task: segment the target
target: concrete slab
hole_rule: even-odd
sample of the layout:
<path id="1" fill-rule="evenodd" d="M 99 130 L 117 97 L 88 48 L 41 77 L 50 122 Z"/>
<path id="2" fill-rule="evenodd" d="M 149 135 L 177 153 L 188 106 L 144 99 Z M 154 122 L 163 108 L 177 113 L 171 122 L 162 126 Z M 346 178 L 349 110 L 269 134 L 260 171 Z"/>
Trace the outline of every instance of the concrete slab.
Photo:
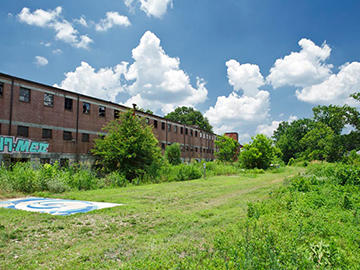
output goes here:
<path id="1" fill-rule="evenodd" d="M 5 201 L 0 201 L 0 207 L 14 209 L 29 211 L 34 212 L 47 213 L 53 215 L 68 215 L 78 213 L 82 213 L 94 210 L 113 207 L 119 206 L 123 204 L 119 204 L 99 202 L 82 201 L 76 200 L 56 199 L 36 197 L 30 197 L 26 198 L 21 198 L 13 199 Z"/>

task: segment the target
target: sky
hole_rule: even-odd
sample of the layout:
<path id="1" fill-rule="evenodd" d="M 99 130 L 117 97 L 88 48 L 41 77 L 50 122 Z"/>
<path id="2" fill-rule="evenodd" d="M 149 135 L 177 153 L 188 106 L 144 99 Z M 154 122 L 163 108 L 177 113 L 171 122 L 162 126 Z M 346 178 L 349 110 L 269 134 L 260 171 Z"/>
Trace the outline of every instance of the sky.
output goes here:
<path id="1" fill-rule="evenodd" d="M 100 1 L 86 0 L 68 1 L 46 0 L 28 1 L 15 0 L 3 2 L 0 12 L 0 34 L 2 38 L 0 45 L 0 72 L 16 76 L 130 106 L 133 102 L 162 116 L 180 106 L 191 106 L 199 110 L 208 118 L 216 133 L 238 132 L 242 144 L 259 132 L 271 136 L 281 121 L 289 121 L 312 116 L 312 106 L 333 104 L 357 106 L 348 96 L 360 89 L 360 52 L 359 1 L 311 0 L 304 1 L 262 0 L 134 0 Z"/>

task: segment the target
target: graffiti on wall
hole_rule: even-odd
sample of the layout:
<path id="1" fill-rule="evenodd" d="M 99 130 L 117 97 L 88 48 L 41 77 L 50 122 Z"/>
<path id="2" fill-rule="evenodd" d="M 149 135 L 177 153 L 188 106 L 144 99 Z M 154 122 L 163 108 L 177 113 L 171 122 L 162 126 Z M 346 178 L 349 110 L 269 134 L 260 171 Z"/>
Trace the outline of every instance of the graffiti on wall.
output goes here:
<path id="1" fill-rule="evenodd" d="M 33 141 L 29 139 L 20 138 L 16 138 L 11 136 L 0 136 L 0 153 L 47 153 L 48 151 L 49 144 L 46 142 L 39 142 Z"/>

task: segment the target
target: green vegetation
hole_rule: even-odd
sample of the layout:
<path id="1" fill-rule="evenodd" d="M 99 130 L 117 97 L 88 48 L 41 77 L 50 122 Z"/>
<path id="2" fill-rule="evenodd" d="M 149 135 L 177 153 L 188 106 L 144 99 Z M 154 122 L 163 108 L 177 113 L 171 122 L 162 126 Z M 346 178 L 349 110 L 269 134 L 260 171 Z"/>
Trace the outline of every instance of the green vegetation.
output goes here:
<path id="1" fill-rule="evenodd" d="M 252 142 L 248 144 L 245 144 L 241 152 L 239 157 L 239 161 L 242 166 L 246 168 L 254 168 L 265 169 L 269 168 L 272 163 L 276 161 L 281 154 L 280 150 L 273 146 L 273 141 L 262 134 L 259 134 L 252 138 Z"/>
<path id="2" fill-rule="evenodd" d="M 61 194 L 38 193 L 33 195 L 50 197 L 123 203 L 123 206 L 68 216 L 55 216 L 0 208 L 0 269 L 125 269 L 206 269 L 207 256 L 218 252 L 214 242 L 221 231 L 231 231 L 233 226 L 243 220 L 246 216 L 247 203 L 267 199 L 269 193 L 279 186 L 285 177 L 296 174 L 300 169 L 292 167 L 276 173 L 250 173 L 246 171 L 236 176 L 218 176 L 200 180 L 133 186 L 122 188 L 68 192 Z M 223 264 L 216 269 L 226 269 Z M 208 167 L 219 165 L 211 162 Z"/>
<path id="3" fill-rule="evenodd" d="M 158 146 L 158 142 L 153 133 L 150 126 L 146 125 L 145 120 L 134 116 L 131 111 L 120 115 L 119 119 L 109 122 L 104 129 L 108 133 L 104 138 L 96 140 L 94 148 L 92 151 L 97 158 L 96 164 L 105 170 L 105 172 L 109 172 L 116 171 L 124 175 L 130 181 L 136 178 L 143 180 L 144 176 L 151 177 L 157 177 L 161 164 L 161 151 Z"/>
<path id="4" fill-rule="evenodd" d="M 184 107 L 178 107 L 172 112 L 168 113 L 165 117 L 166 119 L 188 125 L 196 126 L 208 132 L 212 132 L 212 127 L 209 122 L 207 118 L 203 116 L 201 112 L 196 110 L 195 109 L 191 107 L 187 107 L 183 106 Z"/>
<path id="5" fill-rule="evenodd" d="M 219 151 L 215 152 L 215 156 L 219 161 L 228 162 L 233 162 L 237 160 L 237 157 L 239 149 L 240 144 L 232 138 L 231 138 L 224 135 L 222 136 L 217 136 L 216 141 L 215 139 L 215 144 Z"/>
<path id="6" fill-rule="evenodd" d="M 244 219 L 231 229 L 219 234 L 214 241 L 215 248 L 212 254 L 206 252 L 201 255 L 204 259 L 204 268 L 211 269 L 218 267 L 229 269 L 357 269 L 360 264 L 360 251 L 359 247 L 360 231 L 360 171 L 359 166 L 335 164 L 316 164 L 311 166 L 306 174 L 296 176 L 287 180 L 285 186 L 272 193 L 270 199 L 260 202 L 248 204 L 247 218 Z"/>
<path id="7" fill-rule="evenodd" d="M 328 106 L 317 106 L 313 108 L 314 117 L 302 119 L 291 122 L 282 122 L 274 133 L 273 137 L 276 145 L 280 149 L 283 154 L 282 159 L 287 164 L 291 158 L 307 160 L 324 160 L 332 162 L 341 161 L 351 150 L 360 150 L 360 114 L 357 109 L 347 105 L 341 106 L 330 105 Z M 353 128 L 348 134 L 342 134 L 346 125 Z M 359 93 L 351 96 L 358 101 Z"/>
<path id="8" fill-rule="evenodd" d="M 181 164 L 181 154 L 180 145 L 177 143 L 175 143 L 171 145 L 166 147 L 165 153 L 165 157 L 168 162 L 172 165 L 177 165 Z"/>

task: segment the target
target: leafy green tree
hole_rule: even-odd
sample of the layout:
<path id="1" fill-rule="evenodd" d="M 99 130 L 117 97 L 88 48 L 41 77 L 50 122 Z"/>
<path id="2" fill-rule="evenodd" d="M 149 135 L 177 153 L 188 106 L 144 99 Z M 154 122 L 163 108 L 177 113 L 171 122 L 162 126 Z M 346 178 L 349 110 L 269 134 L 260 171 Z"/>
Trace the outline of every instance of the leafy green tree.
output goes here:
<path id="1" fill-rule="evenodd" d="M 232 162 L 236 160 L 238 152 L 240 145 L 236 140 L 227 136 L 223 135 L 224 136 L 218 136 L 216 140 L 215 139 L 215 144 L 218 149 L 216 153 L 215 151 L 215 156 L 218 160 L 228 162 Z"/>
<path id="2" fill-rule="evenodd" d="M 129 180 L 139 177 L 140 178 L 147 174 L 151 176 L 156 176 L 161 165 L 161 151 L 158 146 L 158 142 L 153 133 L 150 126 L 146 125 L 145 120 L 134 116 L 133 115 L 131 110 L 126 113 L 120 114 L 120 118 L 109 122 L 104 129 L 108 134 L 102 139 L 95 140 L 95 144 L 92 152 L 97 158 L 97 164 L 103 167 L 106 172 L 118 171 L 118 172 L 123 174 Z"/>
<path id="3" fill-rule="evenodd" d="M 169 163 L 173 165 L 176 165 L 181 164 L 181 153 L 180 146 L 178 143 L 174 143 L 174 144 L 167 146 L 165 152 L 165 156 Z"/>
<path id="4" fill-rule="evenodd" d="M 207 118 L 202 115 L 200 111 L 198 111 L 191 107 L 187 107 L 183 106 L 184 107 L 178 107 L 172 112 L 171 112 L 164 117 L 169 120 L 179 122 L 183 124 L 197 126 L 202 129 L 209 132 L 212 132 L 212 127 L 209 122 Z"/>
<path id="5" fill-rule="evenodd" d="M 336 135 L 332 129 L 328 126 L 320 122 L 318 122 L 315 127 L 306 134 L 300 141 L 300 143 L 305 150 L 302 154 L 305 159 L 312 160 L 324 160 L 333 161 L 338 159 L 336 151 L 337 148 L 336 143 Z"/>
<path id="6" fill-rule="evenodd" d="M 276 146 L 280 149 L 283 155 L 282 156 L 283 161 L 286 163 L 292 158 L 298 158 L 304 150 L 304 146 L 298 143 L 305 135 L 308 132 L 315 126 L 315 122 L 311 119 L 305 118 L 301 119 L 291 122 L 292 123 L 287 122 L 283 122 L 279 125 L 278 129 L 274 131 L 273 137 L 275 141 Z"/>
<path id="7" fill-rule="evenodd" d="M 276 156 L 281 154 L 280 150 L 273 145 L 273 141 L 264 135 L 262 134 L 258 134 L 254 137 L 252 137 L 252 142 L 248 144 L 245 144 L 239 156 L 239 161 L 242 166 L 250 169 L 252 168 L 267 169 L 270 165 L 276 158 Z"/>

